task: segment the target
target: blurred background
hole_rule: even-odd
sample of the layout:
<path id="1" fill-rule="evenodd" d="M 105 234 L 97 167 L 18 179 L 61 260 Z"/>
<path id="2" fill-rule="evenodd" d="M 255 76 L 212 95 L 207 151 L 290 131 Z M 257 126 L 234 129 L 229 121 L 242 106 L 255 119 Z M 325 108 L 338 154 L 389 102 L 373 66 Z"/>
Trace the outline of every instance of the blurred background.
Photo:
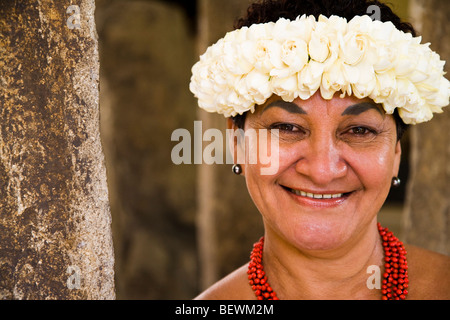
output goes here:
<path id="1" fill-rule="evenodd" d="M 208 46 L 216 41 L 232 28 L 235 19 L 243 15 L 250 1 L 246 0 L 140 0 L 96 0 L 96 23 L 99 37 L 101 132 L 106 160 L 112 219 L 115 252 L 116 292 L 118 299 L 191 299 L 212 283 L 247 262 L 251 246 L 263 233 L 260 217 L 247 192 L 243 178 L 231 174 L 231 165 L 174 165 L 171 159 L 171 150 L 178 142 L 170 140 L 174 129 L 184 128 L 193 133 L 194 120 L 203 120 L 203 131 L 209 127 L 225 129 L 225 118 L 198 110 L 196 101 L 188 89 L 192 66 Z M 410 134 L 403 139 L 403 157 L 400 176 L 403 185 L 393 193 L 380 214 L 380 221 L 402 238 L 402 223 L 405 189 L 408 179 L 410 152 Z M 409 0 L 391 1 L 391 6 L 402 18 L 409 19 Z"/>

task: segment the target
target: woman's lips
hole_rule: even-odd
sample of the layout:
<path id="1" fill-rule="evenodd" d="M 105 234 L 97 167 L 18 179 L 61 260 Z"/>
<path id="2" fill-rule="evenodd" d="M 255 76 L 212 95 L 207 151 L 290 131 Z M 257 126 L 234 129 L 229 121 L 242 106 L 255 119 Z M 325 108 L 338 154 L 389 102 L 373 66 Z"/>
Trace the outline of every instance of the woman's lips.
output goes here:
<path id="1" fill-rule="evenodd" d="M 324 199 L 339 198 L 343 196 L 343 193 L 330 193 L 322 194 L 312 193 L 300 190 L 290 189 L 289 191 L 297 195 L 298 195 L 310 198 L 319 199 Z"/>
<path id="2" fill-rule="evenodd" d="M 299 201 L 303 204 L 306 204 L 316 206 L 332 206 L 337 205 L 341 203 L 349 197 L 353 192 L 338 192 L 336 191 L 314 192 L 297 189 L 293 189 L 288 187 L 282 186 L 283 188 L 291 194 Z"/>

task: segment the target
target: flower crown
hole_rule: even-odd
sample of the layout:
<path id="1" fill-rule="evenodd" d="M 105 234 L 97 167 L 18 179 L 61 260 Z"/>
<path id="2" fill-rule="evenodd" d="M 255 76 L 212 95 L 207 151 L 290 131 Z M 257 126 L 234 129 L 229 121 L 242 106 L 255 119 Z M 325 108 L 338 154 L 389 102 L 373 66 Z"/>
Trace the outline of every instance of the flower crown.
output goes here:
<path id="1" fill-rule="evenodd" d="M 199 106 L 207 111 L 222 114 L 226 117 L 234 116 L 249 111 L 254 112 L 255 105 L 261 105 L 274 93 L 286 101 L 292 101 L 298 97 L 304 100 L 309 99 L 318 89 L 324 99 L 331 99 L 336 92 L 340 92 L 342 97 L 352 94 L 361 99 L 367 97 L 382 105 L 387 114 L 392 114 L 396 107 L 403 121 L 408 125 L 427 121 L 449 104 L 450 83 L 444 76 L 445 61 L 440 61 L 440 56 L 429 48 L 429 43 L 420 45 L 421 39 L 399 30 L 390 22 L 373 21 L 369 16 L 356 16 L 348 22 L 345 18 L 334 16 L 329 17 L 321 16 L 316 20 L 313 16 L 304 15 L 292 21 L 282 18 L 275 22 L 256 24 L 229 32 L 216 43 L 209 47 L 192 69 L 190 89 L 198 99 Z"/>

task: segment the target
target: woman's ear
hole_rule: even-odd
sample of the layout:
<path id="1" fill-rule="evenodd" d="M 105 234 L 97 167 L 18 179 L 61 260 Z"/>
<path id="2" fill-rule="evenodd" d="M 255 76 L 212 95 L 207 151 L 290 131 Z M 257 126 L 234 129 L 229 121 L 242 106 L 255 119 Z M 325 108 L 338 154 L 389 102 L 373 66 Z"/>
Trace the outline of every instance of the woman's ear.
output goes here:
<path id="1" fill-rule="evenodd" d="M 398 176 L 401 159 L 401 143 L 399 139 L 396 144 L 395 149 L 393 172 L 393 177 L 397 177 Z"/>

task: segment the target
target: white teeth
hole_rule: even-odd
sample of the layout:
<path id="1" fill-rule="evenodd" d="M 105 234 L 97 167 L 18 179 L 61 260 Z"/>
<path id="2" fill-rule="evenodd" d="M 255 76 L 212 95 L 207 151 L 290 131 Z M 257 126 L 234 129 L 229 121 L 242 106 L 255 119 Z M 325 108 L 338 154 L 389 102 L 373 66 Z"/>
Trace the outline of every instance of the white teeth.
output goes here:
<path id="1" fill-rule="evenodd" d="M 319 199 L 324 199 L 339 198 L 343 196 L 343 193 L 333 194 L 315 194 L 298 190 L 291 189 L 291 193 L 292 191 L 294 194 L 310 198 Z"/>

